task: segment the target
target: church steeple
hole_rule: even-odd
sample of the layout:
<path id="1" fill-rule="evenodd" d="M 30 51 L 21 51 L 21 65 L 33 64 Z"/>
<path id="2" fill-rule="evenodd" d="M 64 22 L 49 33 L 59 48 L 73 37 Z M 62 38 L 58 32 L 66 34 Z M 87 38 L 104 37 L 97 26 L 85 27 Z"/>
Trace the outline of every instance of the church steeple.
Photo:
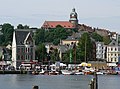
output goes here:
<path id="1" fill-rule="evenodd" d="M 76 14 L 75 8 L 73 8 L 71 13 L 70 14 L 70 18 L 69 22 L 71 22 L 76 28 L 78 24 L 77 12 Z"/>

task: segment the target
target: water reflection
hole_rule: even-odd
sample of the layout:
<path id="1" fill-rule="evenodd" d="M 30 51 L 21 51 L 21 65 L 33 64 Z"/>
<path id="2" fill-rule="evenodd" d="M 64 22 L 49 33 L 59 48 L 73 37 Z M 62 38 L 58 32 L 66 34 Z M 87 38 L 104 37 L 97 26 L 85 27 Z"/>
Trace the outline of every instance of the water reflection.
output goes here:
<path id="1" fill-rule="evenodd" d="M 39 87 L 39 89 L 90 89 L 88 84 L 89 84 L 90 81 L 93 76 L 87 75 L 88 76 L 84 75 L 67 75 L 69 76 L 61 75 L 56 75 L 58 76 L 52 75 L 53 76 L 45 75 L 0 75 L 0 89 L 32 89 L 33 84 L 34 85 L 38 85 Z M 120 77 L 120 75 L 99 75 L 98 78 L 98 86 L 99 84 L 98 88 L 101 89 L 119 89 Z"/>
<path id="2" fill-rule="evenodd" d="M 76 76 L 73 75 L 69 76 L 60 75 L 58 76 L 52 76 L 44 75 L 46 76 L 42 75 L 44 76 L 38 75 L 0 75 L 0 86 L 3 86 L 0 89 L 32 89 L 33 84 L 34 85 L 38 85 L 40 88 L 41 89 L 89 89 L 89 86 L 88 85 L 91 78 L 91 76 L 82 76 L 84 75 Z"/>

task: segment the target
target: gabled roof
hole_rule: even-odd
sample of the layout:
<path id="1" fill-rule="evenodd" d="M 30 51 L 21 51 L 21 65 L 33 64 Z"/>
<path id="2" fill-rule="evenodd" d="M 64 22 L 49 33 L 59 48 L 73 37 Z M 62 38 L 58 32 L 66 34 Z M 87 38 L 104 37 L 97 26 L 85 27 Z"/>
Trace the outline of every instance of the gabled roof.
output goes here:
<path id="1" fill-rule="evenodd" d="M 64 53 L 70 49 L 72 49 L 76 46 L 73 44 L 69 45 L 59 45 L 58 48 L 61 52 L 62 53 Z"/>
<path id="2" fill-rule="evenodd" d="M 18 45 L 23 45 L 26 38 L 27 38 L 29 33 L 31 32 L 29 31 L 21 30 L 17 30 L 15 31 L 16 43 Z"/>
<path id="3" fill-rule="evenodd" d="M 63 53 L 64 53 L 70 48 L 66 45 L 59 45 L 58 47 L 62 54 Z"/>
<path id="4" fill-rule="evenodd" d="M 59 25 L 65 28 L 75 28 L 72 23 L 71 23 L 68 21 L 45 21 L 43 25 L 42 24 L 42 28 L 57 28 L 55 27 Z"/>
<path id="5" fill-rule="evenodd" d="M 78 41 L 83 33 L 82 32 L 80 33 L 75 33 L 71 36 L 68 36 L 68 38 L 64 40 L 69 41 Z"/>
<path id="6" fill-rule="evenodd" d="M 111 46 L 118 46 L 118 42 L 116 40 L 112 40 L 112 42 L 108 45 Z"/>

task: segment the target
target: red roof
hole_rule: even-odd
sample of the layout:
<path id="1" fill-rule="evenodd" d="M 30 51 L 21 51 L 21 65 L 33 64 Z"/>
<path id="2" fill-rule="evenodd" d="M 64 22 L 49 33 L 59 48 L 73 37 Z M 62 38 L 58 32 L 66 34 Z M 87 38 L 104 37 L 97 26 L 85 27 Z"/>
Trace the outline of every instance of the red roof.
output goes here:
<path id="1" fill-rule="evenodd" d="M 74 28 L 73 24 L 68 21 L 45 21 L 43 25 L 42 24 L 42 28 L 57 28 L 55 27 L 59 25 L 65 28 Z"/>

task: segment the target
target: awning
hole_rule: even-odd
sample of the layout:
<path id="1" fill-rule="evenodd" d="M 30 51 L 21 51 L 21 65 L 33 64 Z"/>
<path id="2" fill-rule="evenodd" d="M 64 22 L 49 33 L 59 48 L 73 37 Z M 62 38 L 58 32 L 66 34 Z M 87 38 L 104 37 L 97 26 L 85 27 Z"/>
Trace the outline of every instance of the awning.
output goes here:
<path id="1" fill-rule="evenodd" d="M 89 66 L 90 68 L 91 64 L 90 63 L 83 62 L 77 66 Z"/>

